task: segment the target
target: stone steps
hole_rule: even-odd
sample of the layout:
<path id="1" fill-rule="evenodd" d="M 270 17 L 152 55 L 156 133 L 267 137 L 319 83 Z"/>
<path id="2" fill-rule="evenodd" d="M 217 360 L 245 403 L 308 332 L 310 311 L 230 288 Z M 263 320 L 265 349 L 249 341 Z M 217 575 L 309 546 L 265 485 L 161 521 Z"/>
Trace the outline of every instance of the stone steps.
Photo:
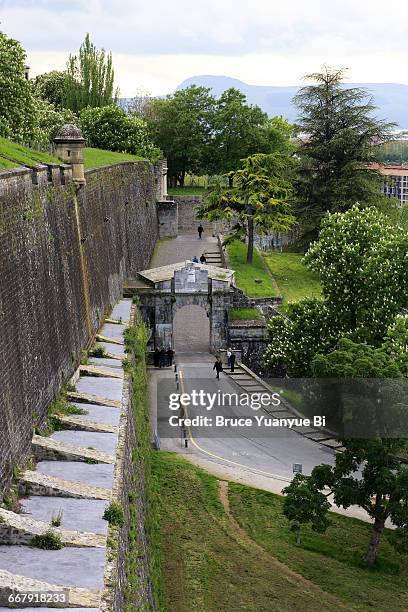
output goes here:
<path id="1" fill-rule="evenodd" d="M 225 374 L 246 392 L 251 393 L 272 393 L 275 391 L 258 376 L 243 364 L 239 364 L 235 366 L 234 372 L 231 372 L 230 368 L 226 367 L 224 369 Z M 341 446 L 339 442 L 333 438 L 332 434 L 324 430 L 312 427 L 300 427 L 294 426 L 292 430 L 314 442 L 335 450 L 340 450 Z M 281 399 L 281 406 L 265 408 L 263 410 L 273 417 L 278 418 L 293 418 L 300 415 L 293 410 L 293 409 L 287 401 Z"/>
<path id="2" fill-rule="evenodd" d="M 63 430 L 56 431 L 49 437 L 34 435 L 32 441 L 33 453 L 38 462 L 36 470 L 25 470 L 19 481 L 19 493 L 27 498 L 21 501 L 23 514 L 0 509 L 0 611 L 17 608 L 29 611 L 50 609 L 55 603 L 32 603 L 23 600 L 24 594 L 44 593 L 65 595 L 65 600 L 58 603 L 59 609 L 96 612 L 99 608 L 108 564 L 106 552 L 108 525 L 103 519 L 103 514 L 117 487 L 114 480 L 115 451 L 118 439 L 124 380 L 122 361 L 125 355 L 123 333 L 130 319 L 131 300 L 122 300 L 113 310 L 97 338 L 105 348 L 108 358 L 92 358 L 92 363 L 80 366 L 74 378 L 76 390 L 68 393 L 67 398 L 71 403 L 86 410 L 86 414 L 56 415 L 55 419 L 63 426 Z M 31 544 L 33 537 L 43 535 L 48 532 L 58 535 L 63 545 L 60 550 L 34 548 Z M 52 527 L 52 519 L 58 515 L 61 525 Z M 8 601 L 11 594 L 15 601 Z"/>
<path id="3" fill-rule="evenodd" d="M 10 606 L 9 598 L 11 595 L 15 599 L 17 594 L 31 594 L 34 596 L 40 593 L 49 593 L 58 594 L 65 597 L 65 602 L 69 604 L 69 609 L 75 608 L 95 609 L 99 609 L 101 594 L 100 589 L 89 589 L 74 587 L 66 587 L 59 585 L 51 584 L 45 581 L 38 580 L 14 574 L 5 570 L 0 570 L 0 605 L 7 609 L 12 608 L 27 609 L 27 605 L 23 601 L 15 602 Z"/>
<path id="4" fill-rule="evenodd" d="M 106 543 L 106 538 L 104 535 L 65 530 L 58 527 L 54 527 L 49 524 L 0 508 L 0 543 L 10 545 L 30 545 L 33 537 L 37 535 L 42 535 L 49 531 L 60 537 L 65 546 L 84 547 L 105 547 Z"/>

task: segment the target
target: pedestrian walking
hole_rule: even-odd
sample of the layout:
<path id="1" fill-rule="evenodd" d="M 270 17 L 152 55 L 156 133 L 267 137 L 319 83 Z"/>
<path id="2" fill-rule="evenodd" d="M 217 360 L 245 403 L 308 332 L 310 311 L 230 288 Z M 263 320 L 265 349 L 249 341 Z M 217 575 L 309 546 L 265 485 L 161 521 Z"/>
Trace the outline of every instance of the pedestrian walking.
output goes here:
<path id="1" fill-rule="evenodd" d="M 205 264 L 206 262 L 207 261 L 205 256 L 204 253 L 200 256 L 200 260 L 201 264 Z"/>
<path id="2" fill-rule="evenodd" d="M 230 358 L 230 364 L 231 372 L 234 372 L 235 363 L 236 359 L 236 355 L 232 352 Z"/>
<path id="3" fill-rule="evenodd" d="M 160 353 L 159 349 L 156 347 L 155 351 L 153 356 L 154 364 L 155 367 L 159 367 Z"/>
<path id="4" fill-rule="evenodd" d="M 204 231 L 204 229 L 201 223 L 200 224 L 197 229 L 198 231 L 199 239 L 202 239 L 202 234 Z"/>
<path id="5" fill-rule="evenodd" d="M 197 257 L 198 256 L 194 256 L 192 260 L 194 263 L 198 263 L 199 261 Z"/>
<path id="6" fill-rule="evenodd" d="M 229 369 L 231 366 L 231 358 L 232 352 L 231 348 L 228 348 L 227 351 L 226 356 L 227 354 L 227 365 Z"/>
<path id="7" fill-rule="evenodd" d="M 164 368 L 166 365 L 166 351 L 164 347 L 163 346 L 160 350 L 159 357 L 159 366 L 160 368 Z"/>
<path id="8" fill-rule="evenodd" d="M 172 366 L 174 355 L 174 351 L 169 345 L 167 352 L 167 366 Z"/>
<path id="9" fill-rule="evenodd" d="M 213 367 L 213 370 L 216 370 L 216 378 L 219 379 L 219 375 L 223 370 L 222 363 L 220 357 L 217 356 L 216 360 Z"/>

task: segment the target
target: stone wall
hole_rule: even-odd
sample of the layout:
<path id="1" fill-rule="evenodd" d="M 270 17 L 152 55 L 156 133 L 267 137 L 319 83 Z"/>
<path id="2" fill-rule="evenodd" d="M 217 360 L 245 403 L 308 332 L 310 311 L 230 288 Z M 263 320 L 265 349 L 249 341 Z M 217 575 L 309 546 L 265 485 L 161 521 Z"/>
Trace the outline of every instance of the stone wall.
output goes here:
<path id="1" fill-rule="evenodd" d="M 71 376 L 79 362 L 82 349 L 89 343 L 104 317 L 121 294 L 124 279 L 147 267 L 157 238 L 156 188 L 152 166 L 147 161 L 120 164 L 86 172 L 87 185 L 78 192 L 71 180 L 71 171 L 69 166 L 42 167 L 37 170 L 21 169 L 0 172 L 0 335 L 0 495 L 11 474 L 13 466 L 24 462 L 29 454 L 33 427 L 44 420 L 47 408 L 63 382 Z"/>
<path id="2" fill-rule="evenodd" d="M 176 237 L 178 234 L 178 208 L 177 203 L 172 200 L 157 201 L 157 211 L 159 231 L 159 238 L 172 237 Z"/>
<path id="3" fill-rule="evenodd" d="M 173 197 L 178 207 L 178 232 L 183 233 L 196 232 L 200 221 L 195 218 L 199 209 L 204 203 L 201 195 L 177 195 Z M 227 224 L 223 221 L 211 222 L 203 220 L 201 222 L 204 228 L 204 235 L 216 235 L 225 232 L 227 228 Z"/>

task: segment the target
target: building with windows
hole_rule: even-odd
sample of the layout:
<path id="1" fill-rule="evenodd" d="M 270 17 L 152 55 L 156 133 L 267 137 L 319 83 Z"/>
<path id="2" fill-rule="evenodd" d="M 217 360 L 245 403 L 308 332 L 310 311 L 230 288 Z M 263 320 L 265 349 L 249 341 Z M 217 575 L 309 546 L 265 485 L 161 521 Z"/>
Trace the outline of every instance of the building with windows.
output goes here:
<path id="1" fill-rule="evenodd" d="M 370 166 L 384 176 L 384 181 L 383 188 L 385 197 L 398 200 L 398 205 L 401 206 L 406 203 L 408 203 L 408 165 L 375 164 Z"/>

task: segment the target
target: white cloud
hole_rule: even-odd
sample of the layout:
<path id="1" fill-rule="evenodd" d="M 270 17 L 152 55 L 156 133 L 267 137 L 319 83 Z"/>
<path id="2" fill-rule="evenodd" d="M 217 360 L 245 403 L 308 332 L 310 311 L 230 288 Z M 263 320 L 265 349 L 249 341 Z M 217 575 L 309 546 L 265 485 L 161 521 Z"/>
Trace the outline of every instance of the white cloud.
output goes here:
<path id="1" fill-rule="evenodd" d="M 7 34 L 19 39 L 27 50 L 34 74 L 55 67 L 63 67 L 68 53 L 76 51 L 88 30 L 95 44 L 113 51 L 117 76 L 123 95 L 131 95 L 136 88 L 142 86 L 156 94 L 170 91 L 182 80 L 194 74 L 224 74 L 254 83 L 282 85 L 298 83 L 303 74 L 318 69 L 323 62 L 338 66 L 351 66 L 350 79 L 354 81 L 373 82 L 385 81 L 408 82 L 408 52 L 406 40 L 406 29 L 408 21 L 408 1 L 394 0 L 390 11 L 380 0 L 293 0 L 286 2 L 275 0 L 172 0 L 156 0 L 150 3 L 143 0 L 73 0 L 69 3 L 61 0 L 0 0 L 2 27 Z"/>

